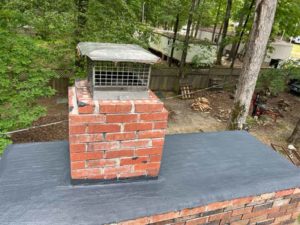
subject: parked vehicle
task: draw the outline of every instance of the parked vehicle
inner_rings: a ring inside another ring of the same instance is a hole
[[[295,80],[291,82],[290,83],[289,85],[290,91],[295,93],[300,94],[300,80]]]
[[[300,36],[299,36],[292,38],[292,42],[298,44],[300,44]]]

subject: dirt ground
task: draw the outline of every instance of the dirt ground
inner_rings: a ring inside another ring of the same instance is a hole
[[[168,134],[179,133],[202,132],[212,132],[225,130],[227,122],[233,102],[232,93],[225,91],[204,91],[197,95],[208,99],[212,110],[208,112],[204,112],[194,111],[191,107],[193,100],[183,100],[176,98],[170,98],[174,93],[158,93],[162,97],[166,107],[170,111]],[[287,146],[286,139],[291,133],[300,115],[300,97],[287,93],[282,93],[276,97],[270,97],[267,104],[268,108],[278,109],[278,101],[282,99],[290,106],[284,111],[280,111],[284,118],[278,118],[276,123],[268,116],[264,116],[257,122],[252,120],[249,132],[268,145],[272,143],[280,145]],[[68,140],[68,122],[67,124],[68,109],[66,99],[61,97],[54,97],[52,98],[40,100],[40,104],[46,106],[48,110],[47,116],[41,118],[33,124],[40,125],[59,121],[63,121],[62,123],[45,127],[37,128],[22,132],[12,135],[12,139],[14,143],[27,142],[36,142],[60,140]]]
[[[176,133],[195,132],[199,131],[206,132],[219,131],[226,130],[226,127],[228,119],[233,102],[232,93],[224,91],[208,91],[200,93],[200,97],[204,97],[208,99],[212,108],[211,112],[201,112],[192,110],[190,106],[194,100],[169,99],[164,101],[167,108],[171,113],[169,124],[168,133]],[[267,108],[277,110],[281,113],[283,117],[279,117],[275,123],[270,116],[263,116],[256,122],[253,118],[250,122],[250,128],[249,132],[266,144],[270,145],[271,143],[281,145],[286,147],[288,144],[286,140],[292,132],[297,121],[298,121],[300,114],[300,97],[287,93],[282,93],[275,97],[269,97],[267,104]],[[283,99],[283,100],[290,105],[284,110],[279,110],[278,106],[278,102]]]

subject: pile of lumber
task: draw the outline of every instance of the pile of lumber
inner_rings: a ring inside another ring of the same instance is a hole
[[[199,97],[194,100],[194,101],[191,105],[192,109],[196,111],[208,112],[209,111],[213,108],[210,107],[210,104],[207,98],[201,97]]]

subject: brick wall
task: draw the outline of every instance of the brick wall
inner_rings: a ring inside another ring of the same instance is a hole
[[[165,132],[167,124],[168,113],[164,107],[162,102],[156,97],[154,93],[149,92],[149,100],[128,100],[124,101],[114,100],[102,100],[96,101],[92,99],[87,87],[87,81],[76,82],[76,87],[69,88],[69,105],[70,109],[69,118],[69,135],[71,170],[71,175],[72,179],[97,179],[102,180],[119,179],[137,177],[154,177],[158,176],[162,155]]]
[[[167,224],[172,225],[189,225],[206,224],[212,225],[227,224],[238,225],[255,224],[259,225],[276,224],[294,224],[300,213],[300,188],[285,190],[264,194],[258,196],[241,198],[222,202],[216,202],[205,206],[201,206],[194,208],[189,208],[178,211],[170,212],[162,214],[145,217],[123,222],[117,223],[119,225],[135,225],[150,224],[163,225]]]

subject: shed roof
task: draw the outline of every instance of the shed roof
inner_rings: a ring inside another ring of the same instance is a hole
[[[136,62],[140,63],[153,64],[158,62],[161,59],[148,51],[137,45],[129,44],[119,44],[109,43],[87,42],[80,42],[77,47],[80,53],[80,55],[89,57],[92,61],[102,61],[125,62]]]

